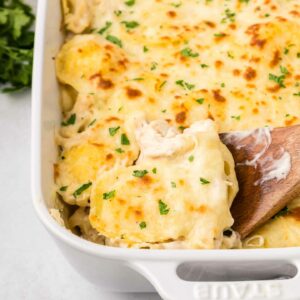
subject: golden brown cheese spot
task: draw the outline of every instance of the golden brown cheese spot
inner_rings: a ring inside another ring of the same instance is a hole
[[[114,85],[111,80],[107,79],[104,79],[100,73],[99,74],[95,74],[90,77],[90,81],[91,80],[97,79],[98,81],[97,86],[98,84],[98,87],[105,90],[110,89],[114,87]]]
[[[54,176],[54,180],[56,181],[60,174],[59,172],[59,168],[58,164],[53,164]]]
[[[210,21],[204,21],[204,22],[207,26],[211,28],[215,28],[216,27],[215,23],[214,23]]]
[[[256,72],[253,68],[249,67],[245,70],[243,77],[244,75],[244,78],[248,81],[253,80],[256,76]]]
[[[251,36],[252,36],[250,41],[250,45],[252,46],[256,46],[261,49],[264,47],[267,41],[264,39],[260,39],[259,36],[259,32],[261,25],[259,24],[253,24],[255,25],[251,25],[246,31],[246,35],[247,34]]]
[[[142,177],[139,179],[139,183],[140,182],[146,185],[150,185],[153,181],[151,177],[152,176],[146,175]]]
[[[298,208],[295,208],[291,211],[289,215],[295,219],[296,220],[300,222],[300,207],[296,207]]]
[[[290,126],[294,124],[295,124],[298,119],[297,117],[293,116],[290,120],[286,120],[285,123],[286,126]]]
[[[119,121],[121,120],[117,117],[112,116],[108,118],[104,121],[108,122]]]
[[[110,153],[106,155],[106,160],[109,160],[113,159],[114,156]]]
[[[274,67],[278,65],[281,59],[279,50],[276,50],[273,55],[273,58],[270,63],[270,67]]]
[[[127,86],[126,91],[128,98],[133,99],[137,98],[141,96],[142,96],[142,92],[140,90],[131,88],[129,86],[128,88]]]
[[[281,87],[279,86],[281,85],[276,84],[276,85],[272,87],[268,87],[267,90],[272,93],[275,93],[279,91]]]
[[[183,111],[177,114],[175,119],[177,123],[181,124],[185,122],[186,118],[186,112]]]
[[[215,66],[218,70],[219,69],[223,66],[223,62],[219,60],[215,61]]]
[[[241,72],[240,70],[236,69],[233,70],[233,75],[236,76],[240,76]]]
[[[221,95],[221,93],[220,89],[216,89],[218,90],[213,90],[213,98],[218,102],[226,102],[226,98],[225,97]]]
[[[168,11],[167,14],[169,17],[174,18],[177,16],[176,12],[174,11]]]

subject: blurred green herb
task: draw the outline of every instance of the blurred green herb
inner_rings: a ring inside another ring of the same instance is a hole
[[[7,93],[16,91],[31,86],[33,53],[34,34],[30,29],[35,19],[31,7],[27,5],[21,0],[0,0],[0,63],[1,67],[0,78],[0,85],[4,87],[2,91]]]

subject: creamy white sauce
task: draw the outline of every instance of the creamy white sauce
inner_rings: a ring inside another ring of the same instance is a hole
[[[269,148],[271,144],[272,140],[271,134],[272,128],[267,127],[263,128],[260,128],[252,131],[238,132],[226,134],[224,140],[226,144],[234,144],[239,143],[239,146],[235,147],[239,150],[247,146],[255,149],[259,146],[259,149],[256,154],[251,160],[247,160],[241,163],[236,164],[242,166],[251,166],[255,168],[259,167],[261,171],[261,178],[254,183],[254,185],[260,185],[268,181],[273,180],[279,181],[283,179],[286,179],[291,169],[291,157],[289,153],[283,148],[280,149],[280,154],[278,158],[270,157],[265,155]],[[254,138],[253,139],[253,143],[249,146],[249,139],[246,143],[245,139],[250,137]]]

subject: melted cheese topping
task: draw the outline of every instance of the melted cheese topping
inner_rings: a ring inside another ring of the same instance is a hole
[[[160,197],[169,193],[168,176],[173,176],[167,169],[178,170],[181,166],[175,157],[183,158],[194,146],[187,136],[195,133],[179,134],[172,126],[181,131],[185,128],[193,128],[193,124],[208,118],[214,120],[219,132],[238,131],[267,126],[288,126],[299,123],[300,107],[300,5],[298,0],[252,0],[248,1],[232,0],[190,0],[180,1],[158,0],[145,1],[139,0],[62,0],[65,26],[70,32],[56,59],[57,77],[63,86],[62,101],[64,124],[56,137],[60,150],[60,156],[55,168],[55,175],[59,193],[67,203],[83,206],[89,206],[91,190],[110,191],[101,182],[100,178],[119,188],[126,188],[130,183],[130,179],[140,181],[130,175],[135,162],[143,168],[150,168],[149,161],[159,161],[163,170],[149,186],[152,190],[157,184],[164,191]],[[116,230],[117,222],[94,224],[101,232],[105,232],[115,239],[107,239],[106,244],[122,246],[147,245],[147,241],[170,239],[182,239],[181,233],[189,240],[189,246],[204,247],[204,239],[195,244],[187,230],[197,227],[192,218],[181,229],[174,227],[169,234],[155,235],[155,228],[141,229],[133,221],[123,220],[127,233],[133,231],[124,241],[120,239],[121,229]],[[93,202],[99,214],[116,213],[120,207],[113,206],[113,200],[95,205],[96,197],[93,191]],[[151,126],[140,124],[136,133],[132,121],[136,115],[149,122]],[[151,247],[185,247],[180,240],[172,243],[151,244]],[[222,155],[224,162],[230,162],[231,154],[224,150]],[[212,230],[213,226],[209,230],[207,247],[211,247]],[[129,204],[137,198],[130,196],[131,190],[127,190]],[[139,194],[141,187],[137,185],[131,191]],[[118,183],[114,182],[114,175],[123,179]],[[229,200],[234,194],[234,189],[229,189]],[[157,203],[153,198],[149,204]],[[171,126],[163,125],[162,120]],[[110,131],[117,131],[111,136]]]
[[[140,158],[134,166],[113,169],[98,176],[92,191],[91,202],[90,222],[97,231],[105,236],[114,239],[121,238],[130,245],[140,243],[157,243],[180,240],[185,242],[185,248],[215,248],[220,246],[220,241],[224,229],[234,224],[229,209],[237,190],[237,182],[235,177],[233,160],[225,146],[221,144],[218,134],[211,120],[197,123],[182,133],[174,132],[174,128],[169,128],[166,122],[143,123],[137,131],[137,140],[141,150]],[[225,173],[225,162],[229,168]],[[162,146],[158,152],[156,148],[161,144]]]

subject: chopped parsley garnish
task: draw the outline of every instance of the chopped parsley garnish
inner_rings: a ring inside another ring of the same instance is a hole
[[[116,45],[120,47],[121,48],[123,47],[122,42],[120,39],[112,35],[108,35],[106,38],[106,40],[107,40]]]
[[[300,98],[300,92],[292,94],[295,96],[299,96]]]
[[[279,85],[280,87],[285,88],[286,88],[285,83],[284,85],[284,81],[289,72],[288,72],[287,68],[286,68],[282,66],[280,66],[281,75],[279,76],[275,75],[270,73],[269,76],[269,80],[273,81]]]
[[[160,215],[166,215],[168,214],[170,210],[167,205],[167,204],[162,201],[163,200],[159,200],[159,207]]]
[[[175,182],[171,182],[171,184],[172,188],[176,188],[177,186]]]
[[[103,192],[102,198],[103,196],[103,200],[107,200],[111,199],[115,197],[116,192],[117,191],[113,190],[112,191],[104,193]]]
[[[119,148],[115,149],[116,152],[120,154],[125,152],[122,148]]]
[[[97,120],[95,119],[87,126],[89,127],[93,125],[94,125]]]
[[[171,3],[172,6],[176,8],[180,7],[182,4],[182,2],[177,2],[179,3]]]
[[[157,168],[153,168],[152,171],[153,174],[156,174],[157,172]]]
[[[135,5],[135,0],[127,0],[129,1],[125,1],[125,3],[127,6],[131,6]]]
[[[297,58],[300,58],[300,52],[297,53]]]
[[[249,3],[250,0],[239,0],[239,2],[244,3]]]
[[[155,62],[154,61],[151,65],[151,71],[155,70],[157,68],[158,64]]]
[[[225,11],[225,16],[221,21],[221,23],[226,23],[227,21],[231,22],[235,22],[235,18],[236,14],[229,9],[227,8]]]
[[[195,85],[193,84],[191,84],[183,80],[178,80],[177,79],[176,84],[180,86],[186,90],[191,90],[195,88]]]
[[[124,145],[130,145],[130,142],[126,134],[122,134],[121,137],[121,144]]]
[[[200,67],[203,68],[207,68],[210,67],[206,64],[200,64]]]
[[[238,116],[231,116],[231,118],[239,121],[241,119],[240,115],[236,115]]]
[[[114,14],[118,17],[122,14],[122,11],[121,10],[117,10],[113,12],[115,13]]]
[[[59,190],[59,191],[64,192],[67,190],[68,186],[62,186]]]
[[[138,22],[134,21],[123,21],[120,23],[124,24],[127,29],[133,29],[139,26],[140,24]]]
[[[223,33],[215,33],[214,36],[220,38],[220,37],[224,37],[226,35]]]
[[[224,88],[225,87],[225,83],[221,83],[221,87]]]
[[[284,207],[281,211],[279,211],[276,215],[271,218],[274,219],[275,219],[275,218],[287,215],[289,212],[289,211],[288,207]]]
[[[1,64],[0,79],[0,86],[4,85],[4,88],[0,91],[7,93],[14,92],[31,86],[33,54],[34,34],[31,30],[31,26],[35,20],[31,7],[20,0],[0,0],[0,60]]]
[[[139,224],[140,229],[145,229],[147,226],[146,222],[144,221]]]
[[[75,198],[80,195],[92,185],[92,182],[87,182],[89,183],[86,183],[81,186],[76,190],[75,191],[73,194],[73,195]]]
[[[284,54],[287,55],[289,53],[289,49],[288,48],[284,48]]]
[[[196,102],[200,104],[203,104],[204,102],[204,98],[198,98],[200,99],[196,99]]]
[[[62,126],[65,126],[74,125],[76,121],[76,114],[72,114],[67,121],[61,123]]]
[[[190,57],[194,58],[199,56],[199,54],[195,52],[193,52],[191,48],[183,48],[185,49],[181,50],[181,52],[180,52],[182,56],[186,57]]]
[[[194,160],[194,156],[192,155],[190,156],[189,156],[188,160],[191,162],[195,161]]]
[[[145,45],[143,48],[143,52],[145,53],[149,51],[149,50]]]
[[[148,171],[146,170],[134,170],[132,175],[135,177],[141,178],[145,176],[147,173],[148,175]]]
[[[204,185],[208,184],[211,182],[206,179],[201,177],[200,180],[201,184]]]
[[[104,27],[99,30],[98,33],[102,35],[103,34],[112,26],[112,22],[106,22]]]
[[[166,85],[167,81],[165,81],[161,83],[159,87],[159,91],[161,91],[162,88]]]
[[[112,136],[116,135],[116,134],[120,128],[120,126],[116,127],[109,128],[109,132],[110,136]]]

